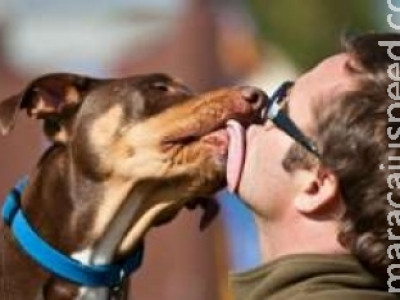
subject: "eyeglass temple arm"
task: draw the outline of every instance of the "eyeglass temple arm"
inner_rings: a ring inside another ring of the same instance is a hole
[[[300,144],[319,158],[320,158],[320,155],[315,144],[308,138],[304,136],[295,124],[283,113],[279,109],[275,102],[273,103],[270,108],[268,112],[268,118],[279,128],[285,132],[294,139],[300,143]]]

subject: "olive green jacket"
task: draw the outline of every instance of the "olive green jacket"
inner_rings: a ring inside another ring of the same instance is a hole
[[[397,294],[391,294],[387,292],[387,286],[379,281],[363,268],[353,256],[349,255],[321,255],[308,254],[304,255],[292,255],[284,257],[270,263],[247,272],[231,275],[231,283],[235,300],[345,300],[390,300],[399,299]]]

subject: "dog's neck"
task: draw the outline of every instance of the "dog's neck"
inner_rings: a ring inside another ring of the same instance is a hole
[[[123,243],[128,244],[118,254],[123,255],[132,250],[139,240],[143,228],[138,228],[135,236],[126,241],[125,236],[128,232],[128,228],[136,228],[132,225],[142,218],[142,204],[154,187],[147,183],[143,184],[137,182],[133,179],[127,180],[115,180],[99,181],[87,177],[75,169],[62,149],[53,149],[36,173],[32,176],[30,185],[23,198],[23,210],[32,224],[43,238],[65,253],[69,254],[91,249],[95,257],[90,263],[102,264],[112,262],[114,256]]]
[[[125,255],[132,251],[132,250],[140,240],[143,230],[138,231],[136,235],[128,241],[129,246],[123,251],[122,246],[131,227],[139,226],[138,222],[140,209],[150,193],[149,187],[144,187],[139,184],[132,187],[130,182],[115,182],[102,184],[103,193],[97,200],[97,204],[85,211],[74,212],[72,218],[74,222],[84,221],[89,216],[91,226],[85,229],[87,234],[82,241],[80,241],[81,246],[73,252],[75,258],[86,264],[98,265],[112,263],[115,259]],[[73,232],[82,231],[82,228],[76,225]]]
[[[68,158],[63,150],[56,147],[49,152],[45,158],[46,162],[41,164],[36,173],[31,175],[29,186],[22,200],[22,207],[32,227],[36,229],[41,237],[56,248],[85,264],[96,265],[112,263],[118,255],[122,256],[133,250],[143,233],[148,227],[148,222],[143,221],[139,212],[144,201],[152,190],[152,186],[131,182],[97,182],[89,179],[71,169]],[[87,299],[91,293],[97,300],[107,296],[107,289],[80,289],[78,299]],[[37,276],[37,286],[41,287],[44,283]],[[43,276],[43,281],[49,281],[48,276]]]
[[[86,265],[100,265],[112,263],[123,240],[132,222],[133,218],[138,211],[141,204],[146,198],[147,194],[143,188],[137,188],[132,191],[130,198],[118,211],[118,212],[112,220],[107,220],[106,218],[102,218],[102,209],[100,209],[93,215],[93,224],[99,229],[103,229],[99,232],[105,231],[103,235],[96,238],[94,243],[90,243],[86,248],[73,253],[71,257],[81,262]],[[91,288],[83,287],[79,289],[79,294],[77,299],[95,300],[109,299],[109,288]],[[119,199],[121,195],[126,193],[123,186],[121,186],[119,192],[106,193],[107,196],[111,197],[115,197],[115,201]],[[96,233],[96,230],[91,231]],[[133,243],[134,244],[136,242],[137,238]]]

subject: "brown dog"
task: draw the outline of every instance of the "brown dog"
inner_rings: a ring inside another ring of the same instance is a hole
[[[245,125],[258,120],[265,100],[262,92],[251,87],[224,89],[194,97],[187,87],[163,74],[151,74],[115,80],[100,80],[69,74],[53,74],[36,79],[19,95],[0,102],[0,131],[6,135],[13,126],[18,110],[25,108],[29,116],[43,120],[45,133],[52,143],[29,177],[29,183],[22,196],[21,207],[32,226],[43,239],[60,251],[87,265],[108,264],[125,257],[134,250],[147,230],[152,226],[168,221],[185,205],[195,203],[197,199],[210,196],[225,184],[225,164],[228,140],[224,124],[230,119],[235,119]],[[45,271],[23,253],[14,240],[8,227],[2,224],[0,228],[2,237],[0,248],[1,261],[0,270],[0,299],[36,299],[40,297],[47,299],[109,299],[111,295],[109,288],[83,288],[56,277]]]

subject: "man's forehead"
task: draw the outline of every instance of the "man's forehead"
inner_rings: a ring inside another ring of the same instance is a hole
[[[330,99],[333,94],[337,94],[357,89],[358,82],[351,70],[351,66],[355,64],[352,56],[347,53],[341,53],[329,57],[320,62],[318,65],[300,77],[296,82],[297,87],[304,89],[305,93],[310,93],[310,97],[316,97],[320,99],[325,99],[328,95]]]
[[[319,79],[326,79],[328,81],[343,79],[351,75],[349,66],[353,65],[353,58],[350,54],[346,53],[341,53],[328,57],[323,60],[308,72],[301,77],[312,77],[312,79],[317,79],[319,76]],[[323,76],[327,76],[326,78]]]
[[[312,69],[301,76],[297,79],[290,93],[290,103],[289,103],[291,114],[295,121],[304,129],[308,127],[313,122],[314,116],[313,112],[315,107],[329,103],[332,99],[338,99],[336,96],[352,90],[356,90],[358,86],[358,81],[349,67],[354,64],[352,56],[346,53],[341,53],[325,59]]]
[[[335,68],[339,70],[345,71],[346,67],[346,65],[350,64],[352,62],[353,58],[349,53],[343,53],[336,54],[328,57],[323,60],[318,64],[316,68]]]

